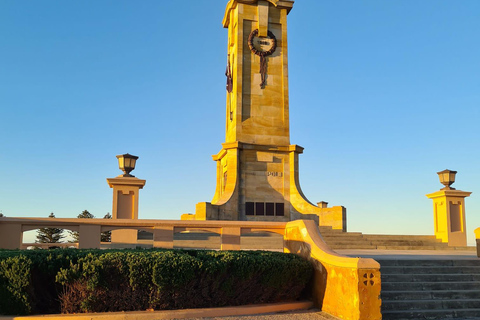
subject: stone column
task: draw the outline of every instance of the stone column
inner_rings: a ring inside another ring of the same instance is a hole
[[[79,244],[78,249],[100,249],[101,237],[101,225],[89,225],[79,224]]]
[[[436,238],[441,240],[451,246],[467,246],[465,207],[465,198],[470,196],[471,192],[467,192],[459,190],[452,190],[442,190],[426,195],[429,198],[433,200],[434,216],[434,229]]]
[[[20,249],[23,241],[23,235],[22,226],[19,222],[18,224],[2,223],[2,219],[5,221],[7,218],[0,218],[0,249]]]
[[[113,196],[112,219],[129,219],[134,220],[138,219],[138,209],[139,189],[143,188],[147,180],[143,180],[133,177],[125,177],[121,176],[114,178],[108,178],[107,181],[110,187],[113,188]],[[111,240],[112,244],[118,244],[122,243],[127,244],[137,244],[137,230],[121,229],[123,230],[112,230]]]
[[[174,227],[172,226],[156,226],[154,227],[153,236],[153,244],[154,248],[172,248],[174,247],[173,243],[174,239]]]
[[[241,228],[239,227],[222,227],[221,232],[221,250],[240,250],[241,236]]]

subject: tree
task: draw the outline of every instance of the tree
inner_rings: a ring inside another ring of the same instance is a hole
[[[60,243],[63,238],[65,237],[63,234],[64,229],[56,228],[41,228],[37,230],[36,242],[39,243]],[[49,215],[49,218],[55,218],[55,216],[53,212]]]
[[[77,216],[77,218],[84,219],[93,219],[94,217],[95,216],[88,211],[89,210],[85,210]],[[79,232],[75,231],[69,231],[70,236],[74,239],[69,242],[79,242],[79,238],[80,238]]]
[[[3,213],[0,212],[0,217],[4,217]]]
[[[111,231],[101,232],[101,242],[111,242]],[[110,213],[107,213],[104,217],[104,219],[112,219],[112,217]]]

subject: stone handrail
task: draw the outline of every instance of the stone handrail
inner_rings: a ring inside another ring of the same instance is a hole
[[[100,236],[101,232],[123,229],[145,230],[153,233],[153,246],[161,248],[173,248],[173,236],[175,232],[198,230],[204,230],[220,234],[221,242],[221,250],[240,250],[240,235],[258,231],[278,233],[284,235],[284,251],[294,253],[306,258],[311,261],[315,268],[313,288],[314,303],[322,310],[342,319],[348,320],[381,319],[380,280],[380,266],[375,260],[363,258],[353,258],[340,255],[333,251],[326,245],[321,236],[317,225],[312,220],[300,220],[289,222],[231,221],[146,220],[111,219],[37,218],[9,218],[1,217],[0,222],[0,248],[7,249],[17,249],[22,247],[22,233],[26,231],[47,227],[54,227],[68,229],[79,232],[79,248],[100,248]]]
[[[298,220],[287,223],[285,231],[284,242],[284,251],[297,254],[311,261],[315,267],[313,290],[314,303],[324,311],[342,319],[354,320],[367,319],[378,320],[382,319],[380,293],[381,288],[380,269],[379,263],[369,258],[353,258],[340,255],[329,248],[323,240],[314,221],[304,220]]]

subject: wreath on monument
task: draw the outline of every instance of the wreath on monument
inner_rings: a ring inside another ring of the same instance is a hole
[[[250,34],[248,38],[248,44],[250,51],[256,55],[260,56],[260,70],[262,81],[260,85],[262,89],[265,85],[266,79],[265,75],[266,75],[267,64],[266,61],[266,57],[274,53],[277,47],[277,40],[274,34],[270,31],[267,32],[268,38],[271,40],[270,49],[266,51],[261,51],[254,46],[254,38],[258,36],[258,29],[254,29]]]
[[[256,48],[255,47],[253,41],[255,37],[258,37],[258,29],[254,29],[250,34],[248,38],[248,45],[250,49],[254,54],[259,56],[261,57],[265,57],[271,55],[276,49],[277,45],[277,41],[275,35],[270,31],[267,32],[268,38],[272,40],[272,44],[270,49],[267,51],[260,51]]]

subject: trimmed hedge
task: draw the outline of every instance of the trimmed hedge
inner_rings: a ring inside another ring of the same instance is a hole
[[[67,313],[173,309],[228,306],[296,300],[305,297],[313,272],[311,264],[297,255],[263,251],[221,251],[153,249],[149,250],[92,250],[56,249],[54,250],[12,251],[4,250],[0,251],[0,314],[16,314]]]
[[[62,286],[55,281],[56,276],[60,269],[67,268],[92,251],[88,250],[64,249],[54,249],[50,250],[0,250],[0,314],[16,314],[20,315],[33,314],[60,313],[59,292],[62,292]]]

